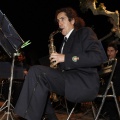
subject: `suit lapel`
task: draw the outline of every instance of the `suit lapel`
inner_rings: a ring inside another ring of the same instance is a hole
[[[74,41],[75,30],[73,30],[73,31],[69,37],[64,47],[63,52],[64,54],[69,52],[70,49]]]

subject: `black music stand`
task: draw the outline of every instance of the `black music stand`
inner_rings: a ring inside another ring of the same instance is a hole
[[[9,120],[10,117],[12,119],[10,120],[14,120],[13,119],[11,112],[11,109],[12,111],[11,106],[13,109],[13,107],[10,101],[11,99],[11,92],[12,86],[13,76],[14,66],[15,56],[18,56],[19,54],[19,50],[24,47],[30,44],[30,41],[24,42],[17,32],[12,25],[8,19],[5,14],[2,13],[2,11],[0,11],[0,44],[5,51],[8,55],[11,59],[12,57],[12,61],[10,73],[10,79],[9,77],[10,82],[9,89],[8,98],[5,102],[0,109],[0,112],[7,108],[7,112],[6,110],[5,113],[0,119],[1,120],[3,120],[5,116],[7,116],[7,120]]]

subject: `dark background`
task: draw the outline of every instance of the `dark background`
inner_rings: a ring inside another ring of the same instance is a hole
[[[85,21],[87,26],[92,27],[93,29],[96,33],[99,39],[103,37],[109,33],[112,27],[111,23],[109,21],[107,16],[100,15],[96,15],[96,16],[92,14],[91,10],[88,10],[88,11],[84,13],[80,10],[79,1],[80,0],[39,0],[41,1],[31,0],[1,0],[0,3],[0,9],[8,18],[18,33],[24,41],[30,40],[33,43],[23,49],[24,52],[25,50],[26,55],[31,63],[32,64],[36,64],[36,61],[45,56],[49,55],[49,51],[48,46],[49,35],[54,31],[58,29],[54,21],[54,19],[55,11],[59,8],[69,6],[73,7],[78,13]],[[97,8],[100,3],[104,3],[104,6],[105,4],[107,10],[112,11],[118,10],[120,13],[120,0],[98,0],[97,6]],[[59,37],[57,41],[55,38],[55,42],[56,46],[58,46],[60,42]]]

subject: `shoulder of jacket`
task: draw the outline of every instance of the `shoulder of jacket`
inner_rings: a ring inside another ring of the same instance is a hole
[[[93,31],[92,28],[88,27],[81,27],[81,28],[77,30],[79,31],[80,30],[84,30]]]

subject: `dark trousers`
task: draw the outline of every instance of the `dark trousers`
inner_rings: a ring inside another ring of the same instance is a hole
[[[52,114],[54,111],[51,104],[50,103],[49,98],[49,94],[51,91],[64,96],[65,92],[65,85],[64,76],[61,71],[57,70],[44,66],[36,65],[38,66],[35,66],[31,67],[25,79],[22,90],[14,110],[16,114],[20,115],[22,117],[27,119],[28,120],[41,120],[43,113]]]
[[[12,90],[12,105],[15,106],[20,94],[23,84],[24,80],[18,80],[20,81],[15,80],[17,81],[13,81]]]

